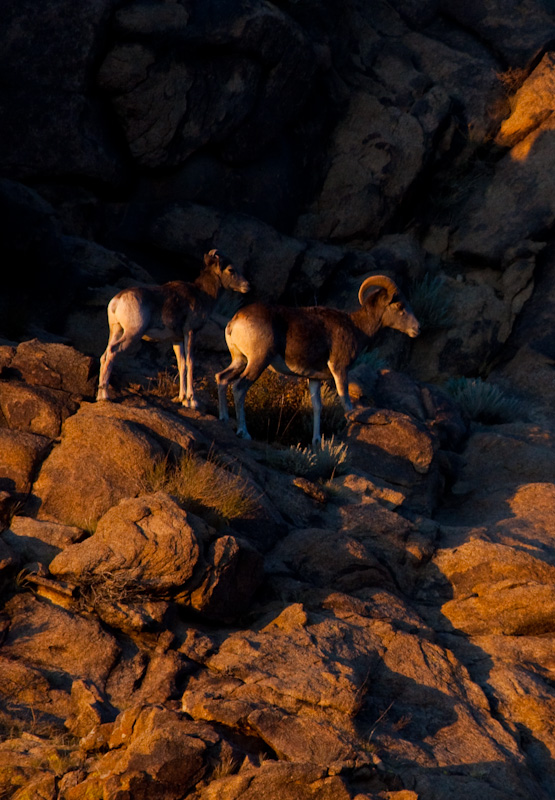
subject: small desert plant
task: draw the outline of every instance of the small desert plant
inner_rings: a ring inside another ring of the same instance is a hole
[[[276,449],[268,450],[266,454],[266,461],[272,467],[291,474],[305,477],[311,474],[315,464],[316,458],[314,451],[309,447],[302,447],[298,444],[284,449]]]
[[[303,448],[299,445],[285,449],[268,451],[266,458],[269,465],[281,470],[297,476],[313,478],[330,478],[345,471],[348,464],[348,447],[345,443],[336,441],[333,436],[328,440],[322,438],[321,447],[316,449],[308,447]]]
[[[288,377],[266,370],[251,387],[246,395],[245,408],[250,432],[254,439],[279,442],[283,444],[294,444],[306,437],[306,427],[307,401],[310,408],[306,379]]]
[[[253,439],[279,443],[285,445],[294,445],[300,441],[310,439],[312,433],[313,413],[306,379],[282,375],[267,369],[250,388],[246,395],[245,406],[249,430]],[[321,420],[323,431],[329,434],[340,432],[345,423],[343,410],[334,388],[325,382],[322,385],[322,409]],[[228,401],[233,402],[232,391],[228,388]]]
[[[231,753],[226,753],[221,760],[218,760],[214,767],[211,777],[213,781],[224,778],[237,772],[239,767],[239,763],[236,758],[235,759]]]
[[[529,75],[529,69],[517,67],[512,67],[503,72],[498,72],[496,76],[503,88],[507,96],[512,96],[519,90]]]
[[[355,368],[358,366],[363,365],[373,369],[376,371],[387,368],[387,360],[383,357],[379,348],[374,348],[370,347],[363,350],[356,359],[351,368]]]
[[[59,521],[68,526],[79,528],[89,536],[95,533],[100,515],[95,514],[93,510],[88,509],[89,513],[85,513],[84,508],[75,506],[64,514],[60,514]]]
[[[410,300],[413,310],[423,329],[429,330],[448,327],[451,323],[451,301],[440,276],[428,273],[421,279],[414,282],[410,294]]]
[[[522,403],[516,398],[505,394],[497,385],[488,383],[479,378],[471,379],[462,377],[450,379],[445,386],[446,391],[455,401],[470,420],[490,424],[510,422],[522,417]]]
[[[332,436],[329,440],[322,437],[321,448],[315,451],[317,455],[315,469],[319,476],[326,478],[345,473],[349,465],[349,460],[348,447],[346,443],[337,440]]]
[[[152,395],[159,397],[167,397],[171,398],[178,394],[179,388],[179,378],[176,370],[167,369],[159,372],[156,378],[148,378],[147,385],[147,392]]]
[[[185,451],[176,464],[167,457],[156,461],[145,479],[145,488],[149,491],[161,490],[174,495],[193,512],[201,514],[207,510],[214,512],[218,517],[226,521],[251,515],[257,506],[258,497],[252,486],[239,474],[231,471],[220,464],[212,451],[205,460],[191,452]]]
[[[359,401],[364,398],[363,402],[371,403],[378,380],[380,371],[387,368],[387,362],[380,352],[379,348],[371,348],[363,351],[355,361],[349,372],[349,389],[352,399]],[[342,419],[343,425],[346,423],[345,418]],[[339,426],[336,430],[340,430]]]
[[[98,604],[132,603],[145,598],[148,594],[148,587],[130,577],[128,570],[122,570],[114,571],[105,569],[96,572],[84,573],[79,580],[79,605],[86,610],[94,609]]]

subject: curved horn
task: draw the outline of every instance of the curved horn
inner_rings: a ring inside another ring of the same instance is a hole
[[[217,253],[218,252],[216,248],[214,248],[209,251],[208,255],[213,256],[215,256]]]
[[[373,275],[364,280],[359,289],[358,298],[361,305],[364,303],[368,290],[372,287],[377,287],[387,290],[388,298],[390,300],[398,290],[396,283],[390,278],[384,275]]]

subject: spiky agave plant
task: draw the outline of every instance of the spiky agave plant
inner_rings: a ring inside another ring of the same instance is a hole
[[[460,377],[450,379],[445,386],[446,391],[455,401],[470,420],[490,424],[511,422],[523,417],[523,410],[521,401],[507,394],[496,384],[486,382],[480,378],[470,378]]]
[[[348,465],[348,446],[344,443],[337,440],[333,436],[329,439],[322,437],[321,448],[302,447],[298,444],[285,449],[268,451],[266,458],[269,465],[281,470],[297,476],[318,479],[330,478],[345,471]]]
[[[410,300],[413,310],[423,329],[429,330],[448,327],[452,322],[451,314],[452,302],[445,289],[444,282],[440,276],[427,273],[422,279],[415,281],[410,292]]]

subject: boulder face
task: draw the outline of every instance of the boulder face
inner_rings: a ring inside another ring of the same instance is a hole
[[[546,0],[400,0],[396,2],[253,0],[93,0],[81,7],[66,0],[4,0],[0,36],[0,108],[7,123],[0,132],[0,796],[20,800],[386,800],[552,800],[555,794],[553,645],[555,610],[553,367],[555,363],[555,195],[551,178],[554,144],[555,10]],[[394,278],[422,324],[418,339],[385,329],[368,341],[349,372],[350,413],[324,388],[322,449],[310,448],[310,411],[300,379],[263,377],[248,393],[255,440],[245,441],[217,417],[215,374],[229,364],[224,328],[243,301],[356,310],[360,283],[375,273]],[[111,402],[94,402],[99,360],[108,340],[107,304],[123,287],[196,279],[206,252],[221,248],[251,281],[250,295],[224,293],[194,343],[197,410],[177,405],[172,342],[147,342],[117,359]]]
[[[16,347],[2,346],[0,378],[0,407],[2,426],[31,434],[37,434],[35,441],[37,446],[42,437],[55,438],[60,434],[62,423],[78,409],[80,399],[91,396],[94,390],[93,361],[65,344],[47,343],[34,339],[20,344]]]
[[[44,464],[34,488],[34,494],[40,517],[59,519],[87,528],[94,525],[101,515],[121,499],[137,494],[145,483],[155,461],[163,459],[170,448],[170,442],[178,450],[189,447],[194,439],[188,424],[174,420],[162,411],[137,408],[127,411],[117,406],[105,404],[84,404],[77,413],[67,421],[59,444]]]
[[[133,157],[140,164],[151,167],[181,164],[196,150],[213,143],[221,145],[226,158],[234,161],[251,160],[294,118],[305,101],[315,69],[315,58],[310,41],[294,21],[271,4],[257,2],[249,4],[235,4],[224,11],[214,3],[208,3],[200,14],[192,15],[178,3],[161,15],[145,4],[120,10],[116,17],[117,39],[121,39],[107,55],[99,71],[99,84],[108,94],[122,126]],[[210,49],[201,55],[193,45],[187,58],[179,41],[197,39]],[[172,45],[163,60],[159,58],[157,38],[163,31]]]
[[[350,413],[346,440],[349,445],[353,464],[375,477],[403,487],[409,497],[408,504],[413,508],[419,508],[428,513],[433,509],[438,492],[438,487],[440,480],[440,469],[436,454],[439,449],[439,442],[427,426],[406,415],[394,411],[377,409],[367,409]]]
[[[86,575],[88,579],[97,578],[99,582],[123,574],[129,582],[139,584],[154,594],[165,594],[185,585],[193,576],[197,568],[202,568],[200,541],[186,515],[169,496],[159,493],[155,495],[125,501],[112,507],[100,520],[94,534],[82,543],[64,549],[50,565],[50,572],[57,576],[78,580]]]

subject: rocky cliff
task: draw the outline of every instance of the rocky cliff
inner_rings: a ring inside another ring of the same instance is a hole
[[[0,57],[0,245],[3,261],[0,327],[0,796],[17,800],[228,800],[270,797],[280,800],[550,800],[555,792],[555,475],[553,396],[555,267],[555,185],[549,175],[555,152],[555,7],[547,0],[400,0],[396,2],[260,0],[93,0],[89,2],[9,0],[3,4]],[[244,442],[217,419],[213,374],[228,362],[222,327],[238,305],[227,296],[202,333],[197,374],[201,412],[176,405],[173,355],[152,342],[116,363],[114,401],[94,403],[99,357],[107,343],[106,303],[123,286],[196,277],[205,252],[217,246],[248,274],[254,299],[353,308],[362,278],[377,272],[392,276],[411,300],[424,330],[414,342],[395,332],[382,333],[350,373],[355,410],[345,420],[331,393],[325,393],[325,447],[313,453],[304,386],[265,374],[251,391],[247,411],[253,442]]]

